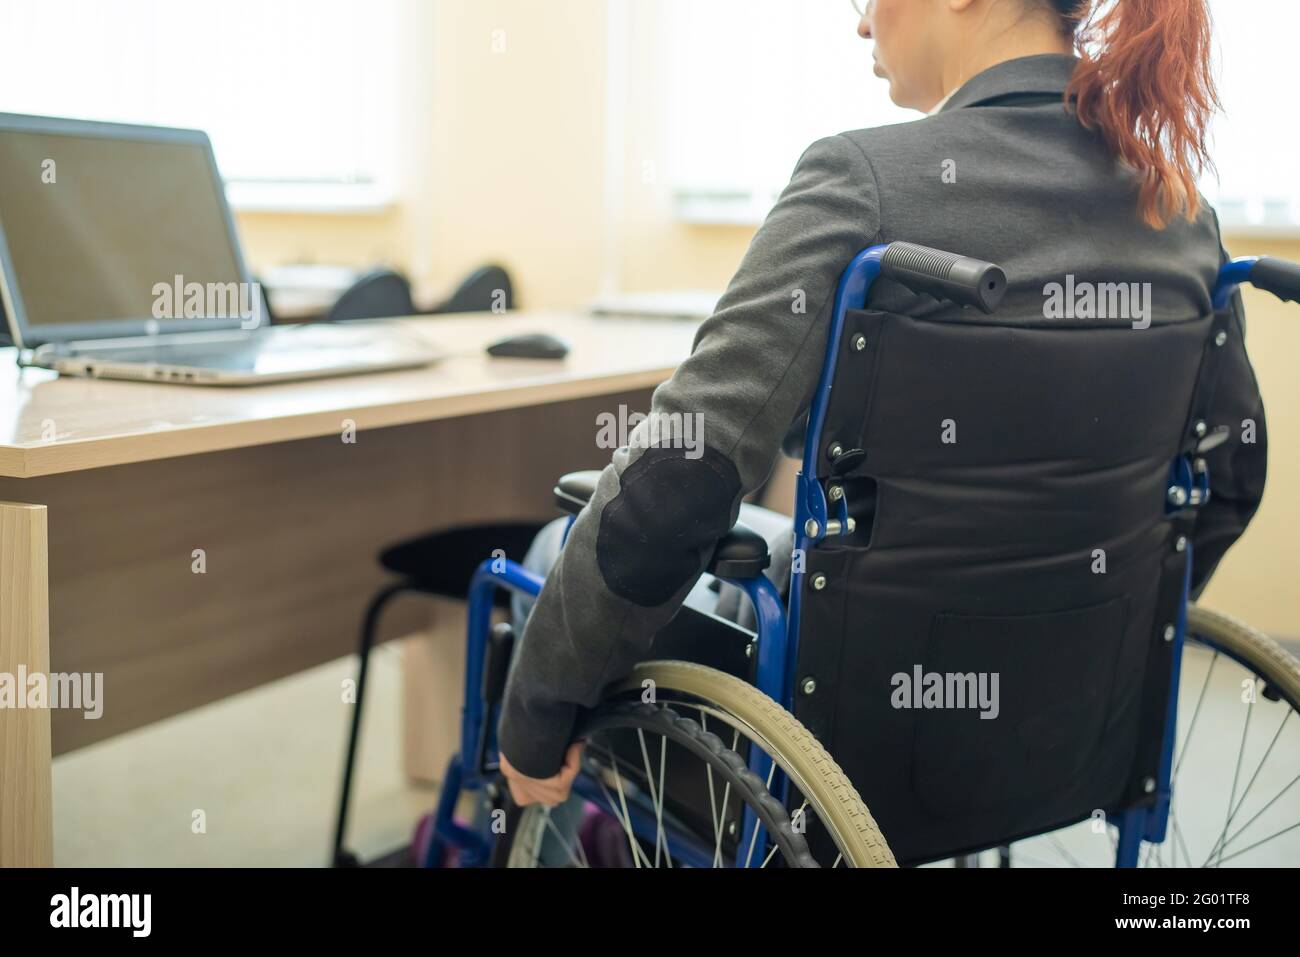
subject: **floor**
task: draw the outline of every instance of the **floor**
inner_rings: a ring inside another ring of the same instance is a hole
[[[343,682],[355,678],[355,659],[349,657],[60,757],[54,763],[55,865],[60,866],[321,866],[328,861],[347,726],[353,705],[343,703]],[[367,860],[409,843],[416,820],[434,806],[435,789],[409,786],[401,771],[400,648],[394,643],[377,648],[372,659],[349,845]]]
[[[346,658],[215,704],[55,759],[55,865],[258,866],[320,866],[327,861],[346,729],[352,706],[342,702],[342,684],[354,676],[354,660]],[[400,769],[400,651],[392,644],[375,651],[350,845],[368,860],[408,843],[415,822],[434,805],[434,789],[409,786]],[[1229,813],[1229,795],[1247,709],[1241,700],[1241,672],[1221,662],[1216,668],[1180,778],[1180,794],[1197,794],[1199,803],[1180,809],[1179,862],[1205,860]],[[1300,715],[1283,725],[1271,758],[1230,825],[1234,833],[1275,795],[1280,795],[1233,845],[1234,850],[1300,821],[1300,787],[1295,787],[1294,757],[1300,753]],[[1087,824],[1016,845],[1012,855],[1016,866],[1103,865],[1109,859],[1114,832],[1098,832]],[[1254,709],[1236,791],[1243,793],[1279,724],[1280,707],[1261,698]],[[1209,654],[1191,650],[1181,696],[1182,740],[1209,665]],[[1299,828],[1257,852],[1225,864],[1300,864]],[[992,865],[996,855],[985,854],[983,864]]]

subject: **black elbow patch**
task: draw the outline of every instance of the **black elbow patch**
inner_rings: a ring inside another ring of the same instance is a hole
[[[731,509],[742,489],[739,474],[732,461],[706,445],[698,458],[689,458],[683,448],[649,448],[620,475],[620,492],[602,510],[597,540],[597,559],[602,576],[613,593],[642,607],[661,606],[701,570],[707,551],[729,530]]]

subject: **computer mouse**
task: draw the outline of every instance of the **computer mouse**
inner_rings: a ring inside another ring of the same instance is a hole
[[[497,357],[504,357],[538,359],[562,359],[569,353],[569,346],[565,341],[553,335],[545,333],[527,333],[512,336],[496,341],[487,347],[488,354]]]

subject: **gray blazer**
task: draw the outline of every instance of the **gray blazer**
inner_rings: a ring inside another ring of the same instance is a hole
[[[1010,280],[998,317],[1044,317],[1045,288],[1055,282],[1152,283],[1147,320],[1156,324],[1209,314],[1212,286],[1224,257],[1215,213],[1206,206],[1192,223],[1180,219],[1162,232],[1146,227],[1138,217],[1136,180],[1064,107],[1063,95],[1076,61],[1070,56],[1046,55],[1005,62],[973,78],[953,95],[939,113],[907,123],[844,133],[815,142],[800,159],[789,184],[754,239],[714,315],[701,326],[692,354],[654,395],[651,413],[659,434],[636,433],[604,471],[593,499],[579,516],[526,626],[510,676],[499,733],[501,749],[524,774],[546,778],[557,771],[579,707],[594,707],[605,685],[629,672],[699,578],[716,542],[735,522],[741,500],[768,477],[788,429],[806,412],[819,374],[837,277],[856,252],[874,244],[904,240],[998,262]],[[1254,413],[1260,441],[1236,449],[1214,468],[1214,503],[1198,517],[1194,579],[1198,589],[1253,514],[1262,493],[1265,455],[1263,409],[1243,344],[1244,328],[1219,388],[1233,415]],[[871,293],[871,308],[941,319],[958,308],[880,280]],[[703,449],[670,434],[688,419],[703,424]]]

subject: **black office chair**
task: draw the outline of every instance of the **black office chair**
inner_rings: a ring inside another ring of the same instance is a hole
[[[467,276],[447,300],[433,310],[436,314],[490,311],[503,308],[507,310],[517,308],[510,274],[500,265],[488,264],[477,269]]]
[[[345,291],[323,319],[328,322],[416,315],[418,311],[413,302],[410,284],[406,277],[390,269],[378,268],[364,275]]]
[[[498,548],[511,560],[521,561],[545,521],[489,524],[442,530],[402,542],[384,549],[378,557],[379,564],[399,577],[375,595],[364,616],[358,652],[360,663],[337,822],[333,865],[337,867],[360,866],[356,856],[344,848],[347,815],[359,736],[368,663],[380,615],[390,600],[401,594],[416,593],[465,600],[474,571],[484,555]],[[509,608],[510,594],[501,589],[493,598],[497,608]]]

